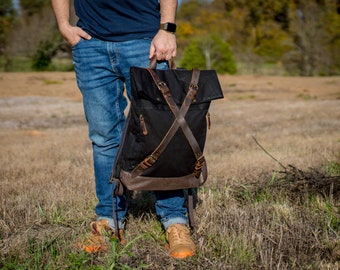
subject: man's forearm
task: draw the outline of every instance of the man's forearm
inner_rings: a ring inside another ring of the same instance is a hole
[[[70,0],[51,0],[52,5],[55,15],[58,25],[58,26],[60,30],[64,27],[62,26],[67,26],[71,23],[69,22],[70,18]]]
[[[169,22],[175,23],[176,18],[177,6],[178,1],[176,0],[160,0],[160,12],[161,16],[160,23],[164,23]]]

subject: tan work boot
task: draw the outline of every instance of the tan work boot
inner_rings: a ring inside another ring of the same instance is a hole
[[[176,258],[183,259],[187,257],[192,256],[195,254],[195,249],[196,251],[195,245],[192,240],[190,236],[190,232],[186,225],[182,224],[174,224],[167,228],[166,233],[166,239],[168,243],[168,247],[169,251],[171,257]]]
[[[87,238],[82,241],[77,245],[80,249],[84,250],[89,253],[97,253],[103,251],[107,251],[108,247],[107,243],[107,239],[117,239],[122,245],[126,244],[124,229],[119,229],[119,236],[116,235],[114,230],[108,225],[108,220],[104,220],[94,221],[90,223],[91,231]]]

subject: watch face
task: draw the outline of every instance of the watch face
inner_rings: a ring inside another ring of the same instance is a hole
[[[167,23],[166,26],[166,30],[170,32],[175,32],[176,30],[176,24],[171,23]]]
[[[169,32],[171,32],[175,33],[176,31],[176,24],[172,23],[165,23],[163,27],[163,29]]]

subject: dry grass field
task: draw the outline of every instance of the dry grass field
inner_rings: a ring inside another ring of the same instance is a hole
[[[340,269],[340,77],[320,77],[316,78],[249,76],[219,76],[226,98],[213,103],[210,110],[212,123],[205,150],[209,173],[209,178],[205,186],[198,190],[198,202],[195,214],[197,228],[193,236],[198,248],[197,254],[192,258],[181,261],[171,259],[164,250],[165,239],[162,229],[154,213],[152,196],[148,193],[137,194],[128,215],[127,236],[129,243],[124,249],[112,241],[110,253],[92,255],[76,250],[75,243],[79,237],[86,235],[89,222],[94,218],[93,209],[96,203],[92,167],[91,146],[87,136],[87,129],[82,110],[81,97],[78,91],[73,73],[0,73],[0,269]]]

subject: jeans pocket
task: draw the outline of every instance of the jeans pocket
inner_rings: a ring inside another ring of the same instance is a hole
[[[80,40],[75,44],[71,46],[72,50],[76,48],[82,43],[86,40],[84,38],[80,38]]]

